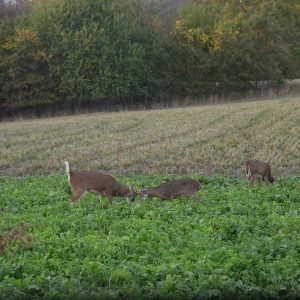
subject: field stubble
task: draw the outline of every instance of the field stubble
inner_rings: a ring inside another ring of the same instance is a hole
[[[255,101],[239,103],[147,111],[139,111],[112,113],[100,113],[54,118],[0,123],[0,175],[11,175],[46,174],[54,172],[64,173],[63,161],[67,159],[76,168],[103,170],[113,174],[184,174],[193,173],[209,175],[215,173],[240,176],[242,172],[241,167],[244,160],[251,158],[262,159],[270,162],[276,174],[294,174],[299,172],[300,136],[300,97],[291,97],[265,101]]]

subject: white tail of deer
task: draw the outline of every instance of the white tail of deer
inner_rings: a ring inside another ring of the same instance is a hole
[[[68,181],[71,187],[73,195],[71,199],[72,202],[75,203],[79,200],[85,192],[95,192],[103,196],[107,197],[111,204],[114,196],[118,196],[125,197],[129,200],[134,201],[136,194],[134,187],[125,187],[121,185],[111,176],[107,174],[103,174],[95,171],[86,171],[86,170],[74,172],[71,167],[68,161],[65,162],[66,168],[66,173],[68,177]]]
[[[152,188],[143,189],[139,192],[144,199],[150,196],[151,197],[157,197],[162,199],[163,200],[169,200],[177,198],[181,196],[188,196],[194,198],[194,199],[199,201],[200,199],[197,193],[200,188],[200,184],[198,181],[191,179],[178,179],[180,180],[175,180],[163,183],[156,187]]]
[[[256,180],[258,182],[259,176],[263,176],[262,177],[266,183],[273,183],[275,180],[271,173],[271,169],[269,163],[259,160],[247,160],[244,165],[245,172],[249,182],[249,186],[253,186]]]

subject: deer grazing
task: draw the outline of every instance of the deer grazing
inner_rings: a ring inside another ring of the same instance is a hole
[[[258,183],[259,176],[262,176],[265,182],[268,183],[272,183],[276,180],[275,179],[271,174],[271,169],[269,164],[263,161],[259,160],[247,160],[244,167],[246,172],[246,175],[249,181],[249,186],[253,186],[254,182],[257,181]]]
[[[139,192],[143,198],[144,199],[150,196],[151,197],[157,197],[163,200],[169,200],[177,198],[181,196],[188,196],[194,198],[194,199],[199,201],[200,199],[196,192],[200,189],[200,184],[198,181],[191,179],[178,179],[180,180],[175,180],[167,182],[165,182],[156,187],[152,188],[143,189]]]
[[[106,196],[111,204],[114,196],[128,197],[126,198],[132,201],[135,199],[136,195],[135,189],[132,187],[125,187],[121,185],[111,176],[107,174],[103,174],[95,171],[79,171],[75,172],[71,169],[70,165],[67,161],[65,162],[66,168],[66,172],[68,177],[68,181],[71,187],[73,195],[71,199],[72,202],[75,203],[80,199],[85,192],[94,192],[98,193],[102,196]]]

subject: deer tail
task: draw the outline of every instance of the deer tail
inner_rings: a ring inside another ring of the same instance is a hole
[[[65,161],[66,170],[66,174],[68,175],[69,178],[73,173],[72,170],[68,161]]]
[[[250,166],[246,164],[245,170],[247,178],[248,177],[252,176],[251,175],[251,173]]]

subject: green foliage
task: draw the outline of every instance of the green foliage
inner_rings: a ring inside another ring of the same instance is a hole
[[[60,106],[69,107],[83,103],[100,103],[104,101],[139,103],[149,99],[158,99],[165,100],[171,97],[203,97],[217,94],[227,95],[232,92],[250,89],[258,90],[262,87],[277,87],[286,80],[299,77],[300,63],[300,9],[299,0],[254,0],[250,1],[230,0],[154,0],[150,1],[138,0],[96,0],[92,1],[78,0],[25,0],[5,2],[0,2],[3,12],[0,16],[0,83],[2,88],[0,92],[0,107],[10,111],[21,108],[34,107],[46,107],[59,102]]]
[[[1,45],[6,41],[9,36],[14,34],[15,26],[15,22],[9,19],[4,19],[6,20],[1,20],[0,25],[0,45]],[[0,59],[1,57],[0,64],[0,85],[1,87],[4,85],[5,79],[5,69],[3,65],[4,55],[5,51],[1,46],[0,49]],[[0,108],[2,108],[6,99],[1,88],[0,93]]]
[[[236,0],[226,1],[213,0],[208,2],[198,1],[192,6],[184,10],[176,23],[172,33],[175,38],[179,38],[187,47],[191,48],[196,55],[188,57],[193,61],[184,64],[184,68],[194,66],[189,72],[190,82],[195,83],[198,79],[201,83],[205,83],[209,86],[218,83],[218,89],[228,89],[233,90],[247,87],[261,83],[277,84],[282,83],[285,79],[293,77],[299,61],[295,50],[298,44],[299,27],[297,25],[297,11],[293,0],[285,1],[270,0],[258,1],[240,1]],[[203,61],[209,61],[206,65]]]
[[[280,178],[276,184],[266,186],[262,183],[249,191],[246,181],[219,176],[209,177],[198,177],[203,185],[199,194],[202,199],[200,203],[187,198],[170,201],[161,201],[157,199],[143,201],[139,199],[129,205],[124,199],[116,199],[111,206],[104,197],[100,203],[98,196],[87,194],[77,205],[72,206],[69,201],[71,195],[66,176],[54,175],[44,177],[0,178],[0,235],[6,234],[23,223],[27,226],[27,234],[32,236],[31,246],[22,247],[20,243],[12,243],[0,256],[0,299],[32,298],[79,299],[114,299],[127,297],[131,299],[175,298],[202,299],[295,299],[300,297],[299,228],[299,177]],[[131,177],[118,179],[125,184],[133,184],[138,187],[152,186],[172,177],[168,176]]]
[[[295,59],[291,54],[291,48],[294,43],[294,38],[297,32],[295,24],[295,13],[291,1],[284,2],[278,1],[262,1],[258,7],[252,7],[252,13],[245,22],[245,27],[242,33],[242,41],[247,48],[245,48],[250,59],[250,64],[253,68],[250,68],[251,76],[253,73],[253,79],[257,81],[262,80],[268,80],[276,83],[286,78],[292,72]]]
[[[143,30],[131,16],[128,9],[119,1],[103,0],[91,1],[75,1],[66,0],[58,2],[53,0],[47,7],[37,8],[33,16],[33,25],[44,44],[51,51],[50,71],[59,84],[59,90],[68,100],[79,101],[99,100],[109,97],[152,96],[160,84],[157,71],[158,65],[164,58],[162,38],[157,30],[154,35],[150,28]]]
[[[295,43],[293,45],[292,50],[292,54],[295,58],[295,65],[294,63],[295,68],[294,72],[296,73],[292,74],[291,78],[299,78],[300,76],[300,4],[299,0],[295,0],[296,4],[295,6],[296,10],[295,8],[296,29],[297,28],[294,38]]]
[[[42,47],[35,33],[29,29],[20,28],[16,28],[14,34],[9,36],[1,45],[1,51],[3,55],[3,59],[0,63],[0,68],[3,72],[1,77],[2,85],[2,90],[1,94],[5,101],[4,106],[12,110],[27,107],[34,107],[42,104],[46,104],[54,102],[56,98],[52,91],[48,76],[48,56],[46,51]]]

